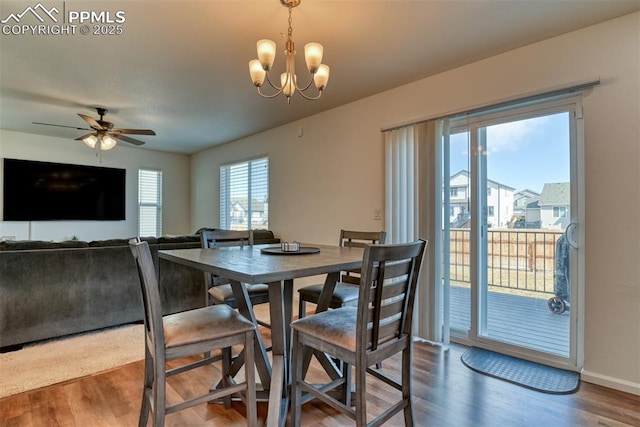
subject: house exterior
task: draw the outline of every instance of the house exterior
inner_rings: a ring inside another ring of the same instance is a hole
[[[526,209],[529,203],[533,200],[539,198],[542,194],[529,189],[525,189],[515,192],[514,195],[513,214],[516,216],[520,216],[524,217]]]
[[[251,219],[252,228],[263,228],[268,222],[268,202],[263,202],[256,199],[251,199],[251,207],[245,197],[244,199],[235,199],[231,201],[230,218],[231,223],[229,228],[236,229],[246,229],[246,226],[242,224],[246,224]],[[243,225],[240,227],[237,225]]]
[[[489,227],[507,227],[512,217],[513,212],[514,188],[492,180],[487,180],[487,223]],[[452,228],[461,228],[468,227],[468,222],[470,217],[469,206],[470,189],[469,186],[469,171],[463,170],[451,176],[450,183],[450,205],[449,220]]]
[[[569,224],[570,220],[570,184],[566,182],[564,183],[546,183],[543,188],[539,203],[539,210],[540,214],[541,228],[552,229],[560,229],[564,230]]]

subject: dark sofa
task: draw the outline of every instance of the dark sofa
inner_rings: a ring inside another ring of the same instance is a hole
[[[91,242],[75,241],[58,242],[30,241],[0,241],[0,348],[5,349],[25,343],[140,321],[144,318],[136,268],[128,244],[128,239],[112,239]],[[162,305],[165,315],[202,306],[205,300],[203,272],[158,258],[158,250],[201,247],[199,234],[173,237],[147,238],[158,274]],[[269,230],[257,230],[254,234],[256,244],[279,242]]]

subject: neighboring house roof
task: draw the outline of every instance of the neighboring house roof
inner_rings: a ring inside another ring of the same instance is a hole
[[[265,210],[265,203],[260,201],[256,199],[252,199],[252,203],[251,207],[252,212],[264,212]],[[233,201],[232,205],[235,210],[237,204],[238,205],[245,211],[247,210],[248,202],[246,198],[242,199],[238,199]]]
[[[540,206],[555,206],[570,205],[570,185],[567,181],[562,183],[545,183],[542,192],[540,199]]]
[[[541,194],[532,190],[528,189],[523,189],[514,193],[514,198],[529,197],[539,197]]]
[[[535,208],[539,208],[540,206],[540,200],[539,198],[536,198],[529,200],[526,206],[526,208],[530,209]]]
[[[514,188],[506,185],[490,179],[487,180],[488,183],[498,187],[513,191],[516,189]],[[451,176],[450,181],[454,180],[455,178],[459,176],[463,176],[467,178],[468,181],[469,177],[469,172],[465,170],[462,170]],[[456,186],[459,187],[460,185]]]

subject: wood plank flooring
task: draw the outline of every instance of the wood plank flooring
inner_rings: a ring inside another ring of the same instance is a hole
[[[413,396],[415,418],[418,426],[456,427],[461,426],[640,426],[640,397],[582,382],[578,392],[570,395],[551,395],[534,391],[476,373],[465,367],[459,359],[465,347],[453,345],[446,351],[423,343],[416,343],[414,347]],[[143,362],[137,362],[107,372],[13,396],[0,400],[0,427],[51,427],[55,426],[80,427],[127,427],[137,425],[143,370]],[[245,426],[244,405],[235,402],[229,411],[217,404],[201,405],[167,416],[167,426]],[[168,393],[170,400],[188,394],[200,387],[208,387],[219,372],[212,366],[185,374],[180,378],[171,378]],[[332,426],[353,425],[351,420],[322,404],[312,402],[303,407],[302,426]],[[373,414],[381,410],[396,394],[373,380],[368,389],[368,413]],[[266,416],[266,403],[261,403],[258,410],[260,421],[264,423]],[[385,363],[385,370],[397,371],[398,359]],[[386,425],[393,426],[404,425],[400,414]],[[320,368],[312,364],[310,375],[321,379]]]

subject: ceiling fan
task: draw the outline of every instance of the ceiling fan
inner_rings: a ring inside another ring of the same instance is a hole
[[[71,128],[79,130],[92,130],[93,132],[89,133],[75,139],[82,140],[87,146],[104,151],[114,148],[116,144],[116,139],[122,141],[139,146],[145,144],[145,142],[126,136],[124,134],[145,135],[157,135],[153,130],[143,129],[113,129],[113,123],[103,120],[108,111],[106,108],[96,107],[97,114],[101,117],[97,120],[89,116],[79,113],[78,114],[92,129],[46,123],[32,122],[35,124]]]

